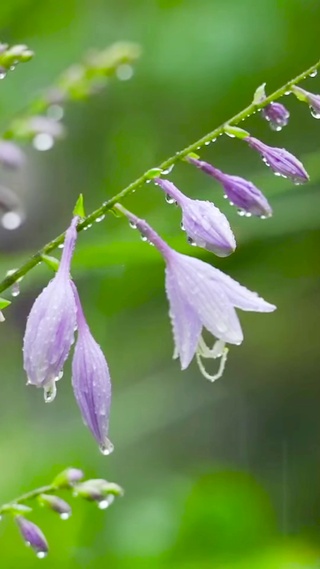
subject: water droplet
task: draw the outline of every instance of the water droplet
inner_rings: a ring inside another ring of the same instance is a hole
[[[188,235],[187,240],[187,242],[192,246],[197,246],[197,245],[194,240],[190,237]]]
[[[131,65],[127,64],[122,64],[117,67],[116,72],[117,78],[122,81],[126,81],[131,79],[134,73],[133,67]]]
[[[180,226],[182,231],[186,231],[185,227],[184,226],[183,222],[181,222]]]
[[[232,206],[234,206],[234,202],[230,201],[229,200],[229,204]]]
[[[105,456],[109,455],[113,452],[114,448],[114,446],[111,442],[110,440],[106,439],[105,443],[101,445],[100,446],[100,452]]]
[[[98,502],[98,508],[102,510],[106,509],[107,508],[113,503],[115,498],[114,495],[110,494],[111,495],[107,496]]]
[[[56,393],[56,389],[55,380],[51,380],[50,384],[49,384],[46,386],[44,386],[44,400],[46,403],[50,403],[51,402],[55,399]]]
[[[8,230],[14,230],[18,228],[21,225],[22,221],[22,217],[20,213],[13,211],[9,211],[11,212],[7,212],[2,216],[1,221],[1,223],[4,228]]]
[[[283,126],[280,125],[273,122],[270,122],[270,127],[273,131],[280,132],[282,130]]]
[[[9,68],[10,71],[14,71],[15,69],[15,65],[11,65]]]
[[[263,220],[267,219],[267,216],[265,215],[260,215],[260,219]]]
[[[252,217],[252,213],[250,212],[246,212],[245,215],[245,217],[249,218]]]
[[[141,240],[144,242],[147,242],[148,241],[148,237],[142,234],[141,236]]]
[[[230,132],[227,132],[226,130],[225,134],[231,138],[235,138],[235,134],[234,134]]]
[[[137,227],[136,223],[135,223],[131,221],[129,223],[130,228],[135,229],[137,229]]]
[[[228,199],[228,198],[227,194],[224,194],[223,197],[224,199]]]
[[[47,112],[48,117],[56,121],[58,121],[62,119],[64,114],[63,108],[59,105],[57,104],[53,104],[48,107]]]
[[[2,71],[0,73],[0,80],[5,79],[6,75],[6,72]]]
[[[203,147],[200,146],[197,146],[196,149],[199,150]]]
[[[309,75],[311,77],[316,77],[318,72],[316,68],[314,71],[313,69],[312,73],[311,71]]]
[[[12,286],[11,289],[11,293],[12,297],[16,297],[19,296],[20,292],[20,287],[19,282],[15,282]]]
[[[239,216],[243,217],[247,214],[246,213],[244,210],[240,209],[239,208],[237,212]]]
[[[36,150],[41,151],[46,151],[52,148],[54,144],[54,140],[52,136],[50,134],[46,133],[39,133],[38,135],[37,133],[33,140],[33,145]]]
[[[279,177],[282,175],[278,172],[274,172],[274,175],[278,177]]]
[[[62,243],[58,245],[59,250],[60,249],[63,249],[64,247],[64,243]]]
[[[283,94],[287,96],[291,94],[291,90],[286,90],[288,91],[284,91],[286,92]]]
[[[104,214],[100,216],[101,217],[96,218],[95,222],[97,223],[101,222],[105,219],[105,215]]]
[[[173,198],[170,196],[166,194],[165,197],[166,202],[171,205],[171,204],[175,204],[176,203],[174,198]]]
[[[46,557],[47,556],[47,552],[45,551],[38,551],[36,554],[37,558],[42,559]]]
[[[312,107],[310,107],[310,111],[312,116],[317,119],[320,119],[320,114],[319,110],[317,110]]]
[[[60,514],[60,519],[65,520],[69,519],[71,516],[71,512],[64,512]]]
[[[211,140],[207,141],[203,144],[206,146],[210,145],[211,141],[209,141]]]
[[[213,143],[216,142],[217,138],[215,137],[211,139],[212,144]]]

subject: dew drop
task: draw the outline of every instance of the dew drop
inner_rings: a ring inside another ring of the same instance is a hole
[[[312,107],[310,107],[310,111],[312,116],[316,119],[320,119],[320,112],[318,111]]]
[[[142,234],[141,236],[141,240],[144,242],[148,242],[148,237]]]
[[[250,212],[245,212],[245,217],[249,218],[252,217],[252,213]]]
[[[37,558],[42,559],[46,557],[47,556],[47,552],[45,551],[38,551],[36,554]]]
[[[224,199],[228,199],[228,198],[227,194],[224,194],[223,197]]]
[[[235,138],[235,135],[233,133],[229,132],[226,131],[225,134],[231,138]]]
[[[267,216],[266,215],[262,215],[260,216],[259,216],[261,220],[263,220],[267,219]]]
[[[185,227],[184,226],[183,222],[181,222],[180,226],[182,231],[186,231]]]
[[[209,141],[211,140],[207,141],[204,143],[206,147],[207,146],[210,145],[211,141]]]
[[[165,199],[167,203],[171,205],[171,204],[175,204],[175,202],[176,204],[175,199],[170,196],[166,194]]]
[[[135,229],[137,229],[137,227],[136,223],[135,223],[131,221],[129,223],[130,228]]]
[[[4,228],[8,230],[14,230],[18,228],[21,225],[22,221],[22,215],[17,212],[13,211],[9,211],[4,214],[1,219],[1,223]]]
[[[187,240],[187,242],[192,246],[197,246],[197,245],[194,240],[190,237],[188,235]]]
[[[45,403],[49,403],[51,402],[55,399],[56,393],[56,389],[55,380],[52,380],[51,383],[44,387],[44,399]]]
[[[52,148],[54,144],[54,140],[52,136],[50,134],[46,133],[39,133],[38,135],[37,133],[33,140],[33,145],[36,150],[41,151],[46,151]]]
[[[60,249],[63,249],[64,248],[64,244],[62,243],[58,245],[59,250]]]
[[[0,73],[0,80],[5,79],[6,75],[6,72],[2,71]]]
[[[172,165],[167,168],[168,169],[162,170],[162,174],[167,175],[171,173],[174,168],[174,164],[172,164]]]
[[[291,94],[291,90],[286,90],[288,91],[284,91],[286,92],[283,94],[287,96]]]
[[[270,122],[270,127],[273,131],[280,132],[282,129],[284,127],[280,125],[272,122]]]
[[[318,72],[316,68],[314,71],[313,69],[312,73],[311,71],[309,75],[311,77],[316,77]]]
[[[131,65],[127,64],[122,64],[117,67],[116,72],[117,78],[122,81],[126,81],[131,79],[134,73],[133,67]]]
[[[278,172],[274,172],[274,175],[278,177],[279,177],[282,175]]]
[[[9,68],[10,71],[14,71],[15,69],[15,65],[11,65]]]
[[[69,519],[71,517],[71,513],[69,512],[64,512],[60,514],[60,519],[65,520]]]
[[[114,450],[114,446],[109,439],[106,439],[106,441],[103,445],[102,443],[99,448],[101,453],[105,456],[106,456],[110,455],[113,451]]]
[[[240,209],[239,208],[237,212],[239,216],[243,217],[247,214],[246,213],[244,210]]]
[[[96,218],[95,222],[97,223],[101,222],[105,219],[105,215],[104,214],[100,216],[101,217]]]
[[[16,282],[12,285],[11,289],[11,293],[12,297],[16,297],[19,296],[20,292],[20,286],[18,282]]]
[[[98,502],[98,508],[102,510],[106,509],[107,508],[113,503],[115,498],[114,495],[111,494]]]
[[[232,206],[234,206],[234,202],[230,201],[229,200],[229,204]]]

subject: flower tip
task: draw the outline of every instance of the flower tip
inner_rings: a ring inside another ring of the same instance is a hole
[[[111,454],[114,450],[114,446],[112,442],[107,438],[106,438],[104,442],[99,446],[100,452],[105,456],[107,456]]]

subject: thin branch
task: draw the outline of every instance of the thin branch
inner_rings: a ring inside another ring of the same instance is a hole
[[[165,171],[169,169],[187,156],[187,155],[200,149],[215,138],[224,133],[226,125],[238,125],[240,122],[249,117],[255,112],[263,108],[270,103],[277,100],[291,90],[292,86],[299,83],[316,72],[320,66],[320,59],[319,61],[275,91],[265,99],[257,104],[253,102],[243,110],[192,144],[183,149],[167,159],[158,166],[158,169]],[[137,189],[150,179],[150,170],[148,170],[117,194],[103,204],[84,219],[77,227],[78,232],[90,226],[98,219],[102,217],[111,210],[116,203],[121,201],[126,197]],[[63,233],[48,243],[36,253],[11,275],[4,278],[0,284],[0,293],[12,286],[17,280],[23,277],[38,264],[42,261],[42,255],[50,253],[63,243],[64,239],[64,233]]]
[[[0,515],[8,510],[8,506],[16,504],[23,504],[29,500],[36,498],[44,493],[48,493],[52,494],[59,489],[53,485],[47,485],[35,489],[30,491],[11,501],[6,504],[0,505]]]

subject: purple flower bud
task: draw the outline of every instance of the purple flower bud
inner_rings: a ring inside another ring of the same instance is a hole
[[[280,103],[276,102],[272,102],[261,110],[262,115],[270,124],[270,128],[273,130],[278,131],[282,130],[283,127],[287,125],[290,117],[290,114],[286,107]]]
[[[206,162],[190,157],[188,161],[204,172],[213,177],[220,183],[224,189],[225,194],[229,200],[231,204],[239,208],[239,213],[246,216],[254,215],[262,218],[266,218],[272,216],[272,210],[267,200],[260,190],[252,183],[240,177],[226,174]]]
[[[320,119],[320,94],[314,94],[303,89],[297,86],[293,86],[292,91],[296,96],[300,100],[307,103],[310,108],[312,116],[317,119]]]
[[[74,490],[74,495],[81,497],[87,500],[97,502],[100,509],[104,509],[113,503],[115,496],[123,496],[123,490],[121,487],[114,483],[109,482],[103,479],[91,479],[77,485]]]
[[[89,428],[96,439],[103,454],[107,455],[111,453],[113,449],[113,445],[108,438],[110,406],[111,402],[111,384],[108,366],[102,350],[93,337],[84,316],[76,287],[73,285],[74,293],[77,309],[77,316],[78,336],[74,352],[72,367],[72,383],[75,397],[81,412],[84,423]]]
[[[46,506],[56,512],[60,515],[61,519],[66,520],[71,516],[72,512],[71,506],[65,501],[58,496],[45,494],[41,494],[39,497],[39,501],[41,505]]]
[[[182,211],[182,226],[188,236],[188,241],[201,247],[213,252],[219,256],[224,257],[232,253],[236,247],[235,239],[227,218],[220,211],[214,204],[208,201],[203,201],[191,199],[186,196],[169,181],[161,178],[155,178],[155,183],[161,187],[171,199],[178,203]]]
[[[75,217],[66,233],[64,247],[60,265],[55,276],[37,298],[30,312],[27,322],[24,340],[24,368],[28,377],[28,384],[32,384],[38,387],[44,387],[45,401],[52,401],[56,393],[56,381],[62,377],[64,364],[67,358],[74,339],[74,334],[76,326],[76,305],[70,277],[70,264],[77,236],[76,227],[79,219]]]
[[[25,156],[19,146],[12,142],[4,140],[0,140],[0,164],[12,169],[18,169],[24,164],[25,160]]]
[[[56,488],[69,488],[83,479],[84,475],[83,471],[79,469],[70,467],[72,468],[68,468],[57,475],[53,482],[53,486]]]
[[[24,517],[22,516],[16,516],[16,521],[18,525],[22,536],[27,546],[31,546],[34,551],[35,551],[38,558],[42,558],[46,556],[48,552],[48,544],[46,539],[44,535],[38,526]]]
[[[293,155],[283,148],[270,147],[254,137],[249,136],[244,139],[250,147],[258,151],[266,165],[272,169],[276,175],[291,179],[296,184],[300,184],[305,183],[309,180],[309,176],[301,162]]]

